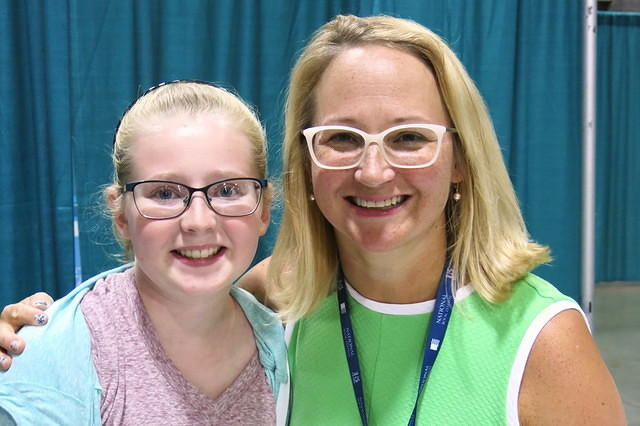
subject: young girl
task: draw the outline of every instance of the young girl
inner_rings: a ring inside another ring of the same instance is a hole
[[[56,320],[44,327],[25,330],[22,335],[34,349],[15,359],[11,371],[0,375],[0,424],[273,424],[275,420],[275,400],[280,384],[286,381],[286,355],[280,322],[248,293],[231,285],[253,260],[260,236],[266,231],[269,221],[270,189],[265,179],[266,167],[265,134],[257,118],[247,106],[228,91],[203,82],[177,81],[151,88],[126,111],[116,131],[113,149],[114,181],[104,192],[118,240],[134,263],[95,276],[52,306],[47,313]]]

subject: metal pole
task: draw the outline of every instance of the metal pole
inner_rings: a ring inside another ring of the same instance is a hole
[[[581,264],[581,304],[591,326],[593,326],[592,307],[595,279],[595,239],[594,235],[595,225],[595,140],[596,118],[595,114],[596,108],[596,43],[597,11],[596,0],[584,0],[584,17],[583,48],[583,108],[582,197],[582,241]]]

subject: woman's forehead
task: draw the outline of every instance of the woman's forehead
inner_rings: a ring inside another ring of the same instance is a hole
[[[409,122],[428,122],[449,125],[448,115],[443,104],[436,79],[431,69],[419,58],[403,49],[392,48],[380,45],[366,45],[349,48],[340,53],[329,65],[321,77],[314,94],[314,125],[345,123],[349,124],[375,117],[386,122],[380,127]]]

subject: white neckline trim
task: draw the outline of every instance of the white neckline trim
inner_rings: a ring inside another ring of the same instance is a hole
[[[551,304],[539,313],[529,326],[519,346],[511,371],[508,384],[506,404],[506,415],[508,425],[520,426],[518,407],[519,393],[522,380],[527,361],[533,345],[539,334],[546,324],[554,317],[561,312],[566,310],[575,309],[581,313],[587,325],[589,324],[586,316],[583,311],[577,303],[573,301],[564,300]]]
[[[349,293],[357,302],[370,310],[380,313],[396,315],[413,315],[433,312],[435,300],[430,300],[422,302],[403,304],[394,304],[375,301],[367,298],[359,293],[345,280],[346,287]],[[471,285],[465,285],[457,290],[454,299],[459,301],[467,297],[475,291]]]
[[[290,398],[290,390],[291,378],[288,361],[286,362],[287,369],[287,375],[289,379],[286,383],[281,383],[276,404],[276,426],[286,426],[289,412]],[[285,324],[284,337],[287,350],[289,345],[296,322],[295,322]]]

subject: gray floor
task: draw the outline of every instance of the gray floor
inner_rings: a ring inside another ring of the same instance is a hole
[[[629,425],[640,426],[640,283],[620,283],[614,282],[598,284],[595,289],[593,307],[593,333],[602,355],[615,380],[623,400]]]

